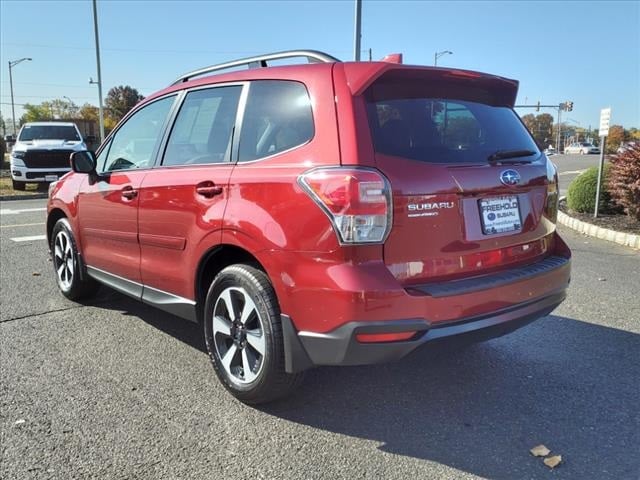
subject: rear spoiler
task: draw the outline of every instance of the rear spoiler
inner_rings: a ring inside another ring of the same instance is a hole
[[[387,83],[412,81],[423,82],[434,82],[440,84],[456,84],[460,86],[467,86],[486,91],[491,93],[492,104],[500,106],[514,107],[518,91],[519,81],[489,74],[466,70],[433,67],[415,66],[384,62],[350,62],[348,63],[336,64],[343,68],[352,95],[356,96],[361,95],[372,85],[377,82]]]

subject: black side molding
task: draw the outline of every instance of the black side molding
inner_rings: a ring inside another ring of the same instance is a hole
[[[558,256],[550,256],[536,263],[526,266],[513,268],[492,274],[484,275],[466,279],[411,286],[405,290],[412,295],[428,295],[436,298],[450,296],[458,295],[496,288],[508,284],[529,279],[570,265],[570,259]]]

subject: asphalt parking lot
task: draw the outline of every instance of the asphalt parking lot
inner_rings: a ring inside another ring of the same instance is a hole
[[[0,479],[136,478],[147,479],[228,478],[356,478],[631,479],[640,478],[640,256],[639,252],[560,229],[574,253],[572,286],[567,301],[552,314],[511,335],[459,351],[448,343],[420,350],[400,362],[382,366],[320,369],[310,372],[303,387],[290,399],[258,408],[246,407],[227,394],[214,377],[198,327],[104,289],[90,306],[67,302],[57,291],[43,238],[45,200],[0,202],[0,416],[1,442]],[[528,450],[541,443],[563,457],[563,463],[552,472]]]

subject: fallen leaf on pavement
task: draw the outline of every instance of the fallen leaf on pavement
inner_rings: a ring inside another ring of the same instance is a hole
[[[18,425],[23,424],[27,421],[23,419],[19,419],[13,424]]]
[[[542,444],[539,445],[531,449],[530,452],[533,455],[537,457],[542,457],[547,455],[551,452],[550,451],[547,447]]]
[[[544,459],[544,464],[553,469],[554,468],[560,464],[562,460],[562,456],[560,455],[556,455]]]
[[[41,273],[39,272],[33,272],[32,275],[35,276],[41,276]]]

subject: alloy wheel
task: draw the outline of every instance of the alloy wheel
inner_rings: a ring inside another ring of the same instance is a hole
[[[54,263],[57,274],[57,279],[61,288],[66,291],[70,290],[74,280],[75,258],[70,238],[66,231],[60,230],[55,238],[54,245]]]
[[[213,310],[212,326],[213,338],[216,352],[227,375],[237,382],[243,384],[251,383],[258,377],[264,365],[266,346],[263,321],[254,302],[244,288],[236,287],[229,287],[222,291],[217,300]]]

